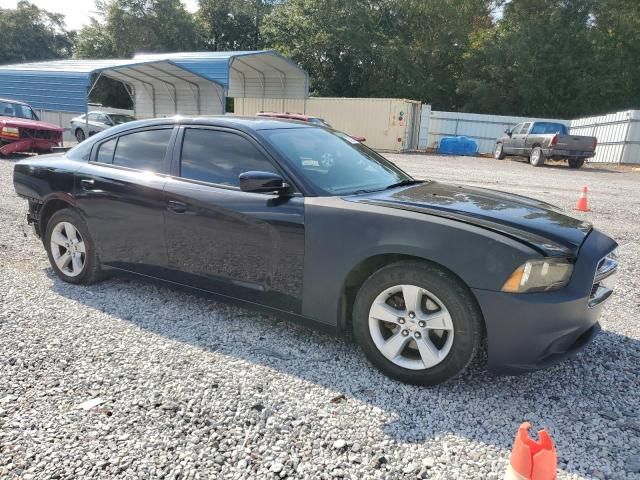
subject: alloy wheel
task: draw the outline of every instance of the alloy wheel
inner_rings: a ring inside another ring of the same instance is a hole
[[[378,295],[371,306],[369,313],[369,330],[372,339],[378,349],[388,360],[401,367],[413,370],[428,369],[442,362],[450,352],[453,343],[454,331],[453,321],[446,307],[434,294],[423,288],[413,285],[396,285],[385,290]]]
[[[52,255],[58,269],[65,275],[70,277],[74,277],[80,274],[84,270],[86,258],[86,249],[84,241],[79,231],[75,226],[68,222],[60,222],[54,228],[51,233],[50,244]]]

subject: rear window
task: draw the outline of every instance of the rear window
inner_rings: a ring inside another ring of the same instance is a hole
[[[567,135],[568,133],[567,127],[563,124],[559,123],[547,122],[536,122],[531,130],[531,134],[556,134]]]

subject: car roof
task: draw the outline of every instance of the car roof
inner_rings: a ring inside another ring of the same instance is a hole
[[[280,129],[295,128],[320,128],[309,123],[286,119],[278,119],[267,117],[250,117],[227,115],[221,115],[217,116],[180,116],[139,120],[123,124],[108,130],[116,133],[139,128],[166,125],[195,125],[214,126],[232,128],[245,131],[254,131]]]
[[[23,105],[27,106],[31,106],[27,103],[19,100],[4,98],[0,98],[0,101],[5,102],[14,103]]]

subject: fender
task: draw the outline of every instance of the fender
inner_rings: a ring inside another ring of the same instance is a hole
[[[305,198],[305,251],[302,310],[303,316],[336,326],[345,281],[352,269],[367,259],[382,254],[402,255],[421,258],[439,264],[459,277],[469,287],[496,291],[500,289],[507,277],[528,259],[542,257],[539,251],[523,243],[494,231],[487,230],[474,225],[427,214],[368,204],[358,204],[334,197]]]

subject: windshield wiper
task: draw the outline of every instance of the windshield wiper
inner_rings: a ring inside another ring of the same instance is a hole
[[[424,183],[422,182],[424,181],[411,179],[412,180],[403,180],[399,182],[389,185],[383,190],[388,190],[394,188],[402,186],[415,185],[413,184]]]

